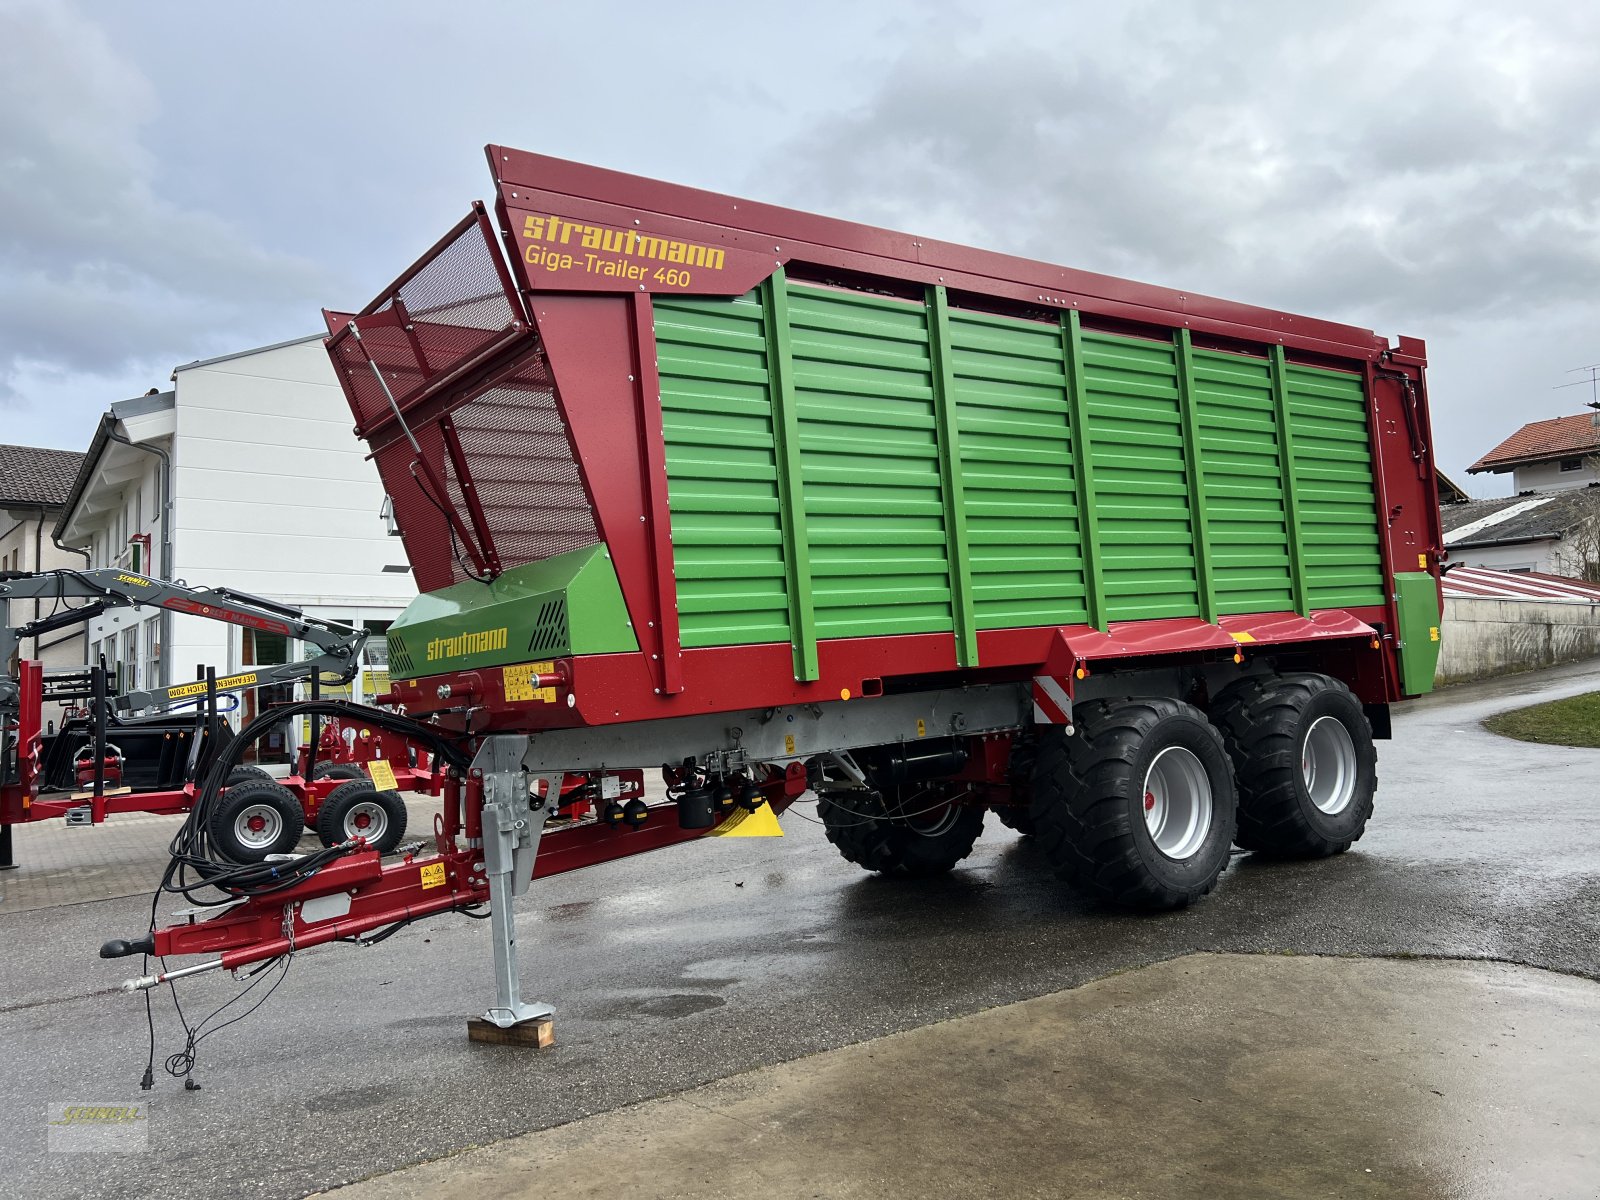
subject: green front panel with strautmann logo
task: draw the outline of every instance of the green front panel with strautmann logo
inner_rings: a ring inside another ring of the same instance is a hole
[[[626,652],[638,649],[608,550],[599,544],[509,570],[489,583],[467,581],[417,597],[387,631],[391,677],[398,679],[512,664],[571,655]]]
[[[1395,594],[1399,625],[1399,658],[1402,689],[1405,694],[1414,695],[1430,692],[1433,687],[1440,651],[1440,626],[1441,618],[1438,582],[1433,575],[1423,572],[1405,572],[1394,575]]]

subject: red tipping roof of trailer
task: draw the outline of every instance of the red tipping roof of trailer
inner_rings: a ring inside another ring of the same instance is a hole
[[[511,241],[527,216],[552,212],[564,218],[593,221],[616,229],[679,232],[691,225],[699,239],[735,255],[760,255],[772,267],[799,261],[1006,298],[1025,305],[1079,309],[1118,319],[1189,328],[1194,332],[1285,345],[1336,356],[1373,361],[1390,348],[1388,340],[1370,330],[863,225],[490,144],[486,150],[499,190],[500,210]],[[553,286],[517,254],[514,241],[511,255],[530,291]],[[1403,338],[1398,350],[1420,364],[1426,352],[1420,340]],[[644,281],[639,291],[675,291]],[[744,291],[743,272],[732,272]],[[632,290],[628,283],[606,290]]]

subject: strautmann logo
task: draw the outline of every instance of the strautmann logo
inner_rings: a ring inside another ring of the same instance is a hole
[[[430,662],[506,649],[508,642],[508,627],[501,627],[496,629],[462,634],[458,636],[432,639],[427,645],[427,659]]]

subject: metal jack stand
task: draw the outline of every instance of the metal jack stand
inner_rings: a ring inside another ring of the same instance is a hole
[[[513,901],[531,886],[534,861],[547,816],[560,795],[561,777],[545,781],[548,789],[542,797],[531,792],[529,776],[521,765],[530,739],[504,735],[484,742],[470,771],[481,777],[483,788],[482,824],[484,864],[490,891],[490,929],[493,948],[496,989],[495,1004],[480,1018],[468,1020],[470,1040],[542,1047],[553,1042],[552,1006],[521,1000]]]

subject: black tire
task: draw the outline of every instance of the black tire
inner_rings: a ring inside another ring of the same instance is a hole
[[[819,799],[818,812],[826,827],[826,836],[846,860],[889,877],[922,878],[946,873],[970,854],[982,830],[984,811],[979,805],[959,803],[963,796],[954,785],[939,781],[923,784],[907,784],[887,792],[851,792],[834,799],[825,796]]]
[[[239,765],[231,768],[224,787],[232,787],[250,780],[261,780],[274,781],[270,773],[258,766],[252,765]]]
[[[1019,804],[997,805],[990,809],[1002,824],[1026,837],[1036,835],[1037,828],[1030,811]]]
[[[249,778],[223,792],[210,816],[208,825],[211,842],[221,856],[236,863],[260,862],[269,854],[288,853],[294,849],[302,834],[304,813],[301,804],[289,790],[271,779]]]
[[[1270,857],[1317,858],[1341,853],[1362,836],[1373,811],[1376,785],[1376,753],[1370,724],[1358,700],[1342,682],[1321,674],[1297,673],[1240,682],[1222,693],[1213,704],[1213,719],[1221,730],[1236,772],[1239,795],[1237,845]],[[1341,744],[1336,728],[1321,724],[1327,717],[1338,723],[1349,742]]]
[[[1090,701],[1076,708],[1077,732],[1071,738],[1056,729],[1042,739],[1034,766],[1031,813],[1040,846],[1060,878],[1091,899],[1117,907],[1157,911],[1185,907],[1210,892],[1228,861],[1235,828],[1236,795],[1232,769],[1220,735],[1197,709],[1174,699]],[[1145,812],[1157,812],[1154,789],[1161,790],[1160,810],[1173,824],[1153,831]],[[1174,770],[1188,783],[1187,788],[1169,782]],[[1158,836],[1175,852],[1170,855],[1157,844]],[[1163,759],[1169,749],[1188,752]]]
[[[373,848],[384,854],[392,852],[404,836],[407,823],[407,809],[400,795],[393,791],[377,791],[369,780],[351,780],[336,787],[321,804],[316,820],[316,833],[324,846],[331,846],[355,836],[366,836]]]
[[[365,771],[356,764],[324,762],[316,765],[313,769],[311,777],[313,781],[327,779],[350,780],[357,780],[367,778]]]

